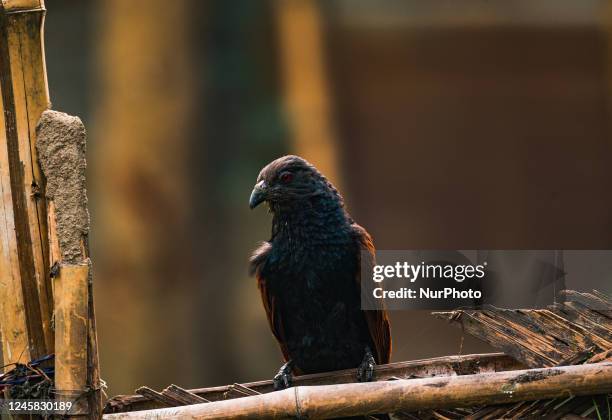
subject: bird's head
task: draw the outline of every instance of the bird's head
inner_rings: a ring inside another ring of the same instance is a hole
[[[328,180],[311,164],[301,157],[291,155],[287,155],[273,161],[264,167],[259,174],[258,178],[250,197],[249,204],[251,210],[263,202],[268,202],[272,210],[283,208],[291,208],[305,203],[318,196],[327,196],[341,203],[341,199],[338,193]]]

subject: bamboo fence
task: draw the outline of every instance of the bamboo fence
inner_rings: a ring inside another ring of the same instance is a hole
[[[71,182],[79,195],[85,197],[84,180],[66,175],[82,173],[85,165],[84,151],[85,132],[79,120],[60,113],[43,113],[50,105],[45,64],[43,34],[45,7],[43,0],[3,0],[0,5],[0,89],[1,93],[0,134],[0,276],[0,336],[2,340],[2,364],[9,368],[16,364],[27,365],[31,360],[44,358],[44,365],[51,363],[49,355],[55,354],[54,392],[58,399],[67,399],[75,402],[74,415],[97,418],[101,416],[101,399],[91,275],[86,229],[71,232],[66,216],[75,210],[88,219],[86,201],[70,202],[57,190],[52,192],[50,186]],[[57,164],[63,152],[74,152],[75,160]],[[47,156],[41,156],[41,138],[47,138],[47,148]],[[71,135],[65,123],[76,124],[77,131]],[[75,248],[70,244],[69,237],[77,238]]]

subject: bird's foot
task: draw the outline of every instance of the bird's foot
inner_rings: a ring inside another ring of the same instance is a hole
[[[279,370],[277,374],[274,376],[273,381],[274,390],[280,390],[288,388],[291,386],[293,378],[292,372],[292,368],[293,362],[290,360],[282,366]]]
[[[357,370],[357,380],[360,382],[369,382],[373,380],[374,374],[374,368],[376,364],[375,360],[369,347],[366,347],[364,357],[362,361]]]

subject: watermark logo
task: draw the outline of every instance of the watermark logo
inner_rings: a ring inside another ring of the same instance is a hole
[[[431,278],[439,278],[452,279],[458,282],[462,282],[467,279],[476,278],[481,279],[485,277],[485,270],[487,262],[476,265],[472,265],[430,264],[423,261],[417,265],[399,261],[392,265],[374,265],[372,279],[375,282],[381,282],[386,279],[395,278],[403,278],[408,279],[413,282],[420,278],[426,279]]]
[[[390,310],[421,309],[451,310],[459,308],[476,309],[489,305],[505,308],[544,308],[564,300],[563,289],[571,289],[581,291],[599,290],[608,293],[612,292],[609,280],[612,276],[612,250],[581,250],[577,251],[563,250],[436,250],[416,251],[378,250],[374,262],[368,253],[364,252],[361,259],[361,300],[363,309],[378,309],[383,306]]]

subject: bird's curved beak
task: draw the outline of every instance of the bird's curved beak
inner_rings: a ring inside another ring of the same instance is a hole
[[[250,209],[254,209],[256,207],[261,203],[266,200],[267,186],[263,180],[255,185],[250,196],[249,205]]]

